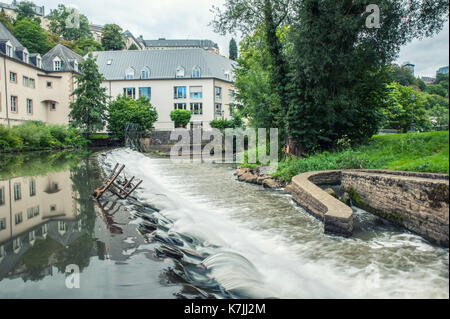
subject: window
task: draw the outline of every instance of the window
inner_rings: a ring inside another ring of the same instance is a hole
[[[36,184],[35,180],[31,180],[29,184],[30,197],[32,197],[36,195]]]
[[[124,96],[129,97],[133,99],[137,98],[136,97],[136,92],[135,88],[124,88],[123,91]]]
[[[29,234],[29,242],[32,243],[35,241],[35,231],[31,231]]]
[[[200,78],[200,68],[198,67],[194,67],[193,70],[192,74],[192,78]]]
[[[191,103],[190,105],[191,113],[195,115],[202,115],[203,113],[202,103]]]
[[[27,110],[27,114],[31,114],[29,115],[33,114],[33,101],[31,99],[27,99],[26,102]]]
[[[179,66],[176,71],[176,78],[184,78],[185,76],[185,71],[183,67]]]
[[[149,79],[150,77],[150,70],[146,67],[144,67],[141,72],[141,79]]]
[[[202,87],[200,86],[198,87],[190,87],[190,98],[193,99],[201,99],[202,97]]]
[[[17,113],[18,111],[17,103],[18,99],[16,96],[11,96],[11,112],[13,113]]]
[[[48,81],[47,80],[46,87],[48,88],[52,88],[53,87],[52,82]]]
[[[57,57],[53,60],[53,70],[56,71],[61,71],[62,64],[61,60]]]
[[[215,116],[220,116],[224,115],[222,113],[222,104],[220,103],[215,103]]]
[[[37,57],[36,61],[36,65],[38,68],[42,68],[42,59],[38,57]]]
[[[229,103],[230,102],[234,102],[234,90],[228,90]]]
[[[17,83],[17,74],[13,72],[10,72],[10,82]]]
[[[110,59],[108,60],[107,61],[107,65],[111,65],[112,64],[112,60]]]
[[[55,111],[56,109],[56,103],[52,102],[50,104],[50,109],[51,111]]]
[[[15,183],[17,184],[14,184],[14,199],[17,201],[21,199],[21,185],[19,183]]]
[[[174,110],[186,110],[186,103],[175,103],[174,106]]]
[[[0,187],[0,206],[4,205],[5,203],[5,191],[4,187]]]
[[[29,63],[29,54],[25,52],[23,54],[23,60],[25,63]]]
[[[126,73],[125,76],[127,80],[133,80],[135,76],[135,70],[132,68],[128,68],[125,73]]]
[[[0,218],[0,231],[3,230],[7,229],[6,228],[6,218],[2,218],[1,220]]]
[[[35,206],[33,211],[34,217],[39,216],[39,211],[40,213],[39,206]]]
[[[222,88],[218,87],[215,87],[215,99],[217,100],[221,100],[222,98]]]
[[[22,248],[22,243],[20,238],[17,238],[13,240],[13,250],[17,253],[18,250]]]
[[[30,78],[29,81],[29,87],[33,89],[35,88],[35,80],[32,78]]]
[[[50,209],[51,212],[55,212],[56,210],[56,205],[52,205],[51,204]]]
[[[6,48],[6,50],[7,56],[12,57],[13,57],[13,47],[11,45],[7,45]]]
[[[149,87],[142,87],[140,88],[139,89],[139,96],[141,97],[145,97],[149,99],[151,98],[151,88]]]
[[[23,85],[26,87],[30,86],[29,85],[29,78],[24,76],[23,77]]]
[[[224,74],[227,81],[231,81],[231,72],[229,71],[225,71]]]
[[[34,208],[28,208],[27,211],[27,217],[28,219],[32,219],[34,217],[33,212],[34,212]]]
[[[75,59],[73,63],[74,65],[74,70],[78,72],[79,70],[79,66],[77,61]]]
[[[174,99],[185,99],[186,97],[186,87],[184,86],[177,86],[175,87],[174,88]]]
[[[17,225],[23,222],[23,216],[22,212],[15,214],[15,225]]]

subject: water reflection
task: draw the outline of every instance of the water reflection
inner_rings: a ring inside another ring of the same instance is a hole
[[[93,227],[94,220],[86,214],[85,200],[87,195],[80,191],[79,184],[89,182],[82,179],[87,167],[82,164],[72,171],[70,170],[81,158],[81,154],[75,155],[71,153],[35,154],[12,157],[2,157],[2,177],[0,181],[0,281],[6,278],[10,279],[21,278],[25,281],[29,280],[36,281],[53,274],[54,268],[63,273],[67,264],[76,263],[82,267],[88,265],[94,240],[90,236],[89,228]],[[6,174],[11,176],[7,179],[3,178]]]

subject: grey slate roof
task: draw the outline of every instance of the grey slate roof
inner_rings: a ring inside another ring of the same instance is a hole
[[[218,48],[217,44],[210,40],[175,40],[159,39],[157,40],[144,40],[144,43],[146,47],[169,47],[167,48],[174,47],[191,47],[206,48],[204,47],[211,48]]]
[[[7,41],[7,40],[11,41],[12,45],[15,47],[19,48],[23,48],[23,46],[5,26],[0,22],[0,41],[2,40]]]
[[[150,71],[150,79],[171,79],[176,77],[176,71],[179,66],[183,67],[185,71],[185,78],[192,78],[192,71],[194,67],[200,67],[200,78],[215,78],[228,81],[225,72],[230,72],[232,81],[233,71],[237,63],[227,58],[207,51],[203,49],[194,48],[190,49],[145,50],[139,51],[115,51],[93,52],[96,57],[99,70],[107,80],[124,80],[127,69],[131,67],[135,70],[135,79],[139,79],[142,68],[147,67]],[[108,60],[111,60],[111,65],[108,65]]]
[[[61,72],[73,71],[77,71],[74,67],[73,61],[81,62],[82,57],[66,47],[62,44],[58,44],[54,47],[43,56],[42,59],[43,68],[46,70],[53,70],[53,59],[58,56],[62,61],[62,65]]]

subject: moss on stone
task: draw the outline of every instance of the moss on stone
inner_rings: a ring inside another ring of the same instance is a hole
[[[403,216],[397,212],[393,211],[394,212],[386,212],[372,207],[367,203],[362,200],[361,200],[360,196],[354,189],[350,189],[348,192],[352,201],[354,205],[366,211],[376,215],[385,219],[399,226],[403,226]]]

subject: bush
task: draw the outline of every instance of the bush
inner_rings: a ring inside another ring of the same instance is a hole
[[[235,113],[233,116],[232,120],[222,119],[214,120],[210,122],[210,126],[213,128],[223,131],[226,129],[231,129],[242,128],[243,126],[243,121],[241,117],[237,114]]]
[[[191,117],[191,112],[187,110],[175,110],[171,112],[170,116],[172,121],[174,122],[175,128],[186,128],[187,124],[189,124]]]
[[[60,125],[47,125],[41,122],[35,122],[31,121],[11,128],[6,128],[0,125],[0,151],[4,152],[22,150],[56,149],[74,147],[84,146],[87,142],[79,133],[76,129],[70,128]]]
[[[144,132],[153,128],[153,124],[157,121],[158,116],[155,109],[147,98],[142,97],[137,100],[128,97],[120,96],[109,104],[108,109],[108,130],[114,134],[116,138],[124,139],[124,129],[126,123],[131,123],[138,124],[143,132]]]

